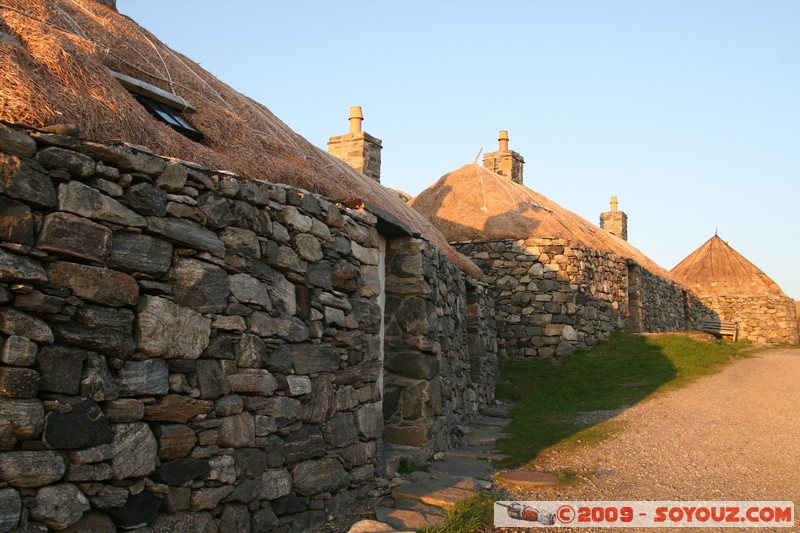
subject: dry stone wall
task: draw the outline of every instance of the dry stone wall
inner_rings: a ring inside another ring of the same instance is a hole
[[[638,331],[680,331],[693,328],[700,319],[703,306],[679,286],[615,255],[597,251],[560,239],[537,238],[533,239],[455,243],[454,247],[472,259],[483,271],[495,301],[499,356],[548,358],[590,348],[599,341],[606,340],[615,329],[627,329]]]
[[[705,318],[710,319],[736,322],[739,329],[739,339],[758,343],[773,344],[795,344],[800,342],[800,334],[796,312],[796,305],[794,301],[786,296],[772,295],[748,296],[717,295],[713,296],[701,296],[702,302],[714,312]]]
[[[0,124],[0,530],[112,531],[148,526],[145,530],[183,532],[304,531],[368,492],[380,462],[383,429],[383,250],[374,215],[343,207],[317,195],[279,185],[251,182],[182,162],[168,161],[128,146],[108,146],[40,132],[22,132]],[[466,280],[425,244],[426,287],[420,296],[428,325],[408,319],[419,352],[430,352],[428,334],[434,335],[440,373],[415,382],[421,395],[438,387],[441,414],[430,415],[435,401],[418,411],[444,433],[451,424],[449,410],[460,416],[491,396],[491,381],[471,385],[465,347],[471,323],[464,318]]]

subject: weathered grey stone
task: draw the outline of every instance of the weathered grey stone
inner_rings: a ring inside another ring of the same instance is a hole
[[[153,531],[160,533],[217,533],[218,530],[212,517],[209,513],[203,512],[183,512],[174,514],[160,514],[153,524]]]
[[[0,449],[9,449],[13,447],[16,441],[22,441],[31,440],[39,437],[44,425],[44,410],[42,402],[37,399],[10,399],[0,396]]]
[[[46,283],[48,279],[43,267],[37,262],[31,259],[8,252],[0,248],[0,281],[12,283],[18,282],[27,283]]]
[[[33,156],[36,151],[36,143],[30,136],[20,131],[11,128],[3,124],[0,124],[0,151],[12,155],[24,158],[29,158]],[[1,531],[7,531],[1,528],[0,528]]]
[[[300,401],[294,399],[282,397],[273,397],[271,398],[266,398],[262,409],[262,413],[275,419],[280,426],[284,426],[299,420],[303,417],[302,405]]]
[[[230,485],[224,485],[219,487],[208,487],[197,489],[192,491],[191,498],[190,510],[195,511],[211,509],[215,507],[235,489]]]
[[[186,458],[164,462],[151,477],[156,481],[168,485],[180,485],[191,480],[208,475],[211,470],[208,460]]]
[[[262,366],[264,357],[267,350],[266,343],[257,336],[249,334],[243,334],[235,349],[235,354],[237,366],[244,368],[257,368]]]
[[[266,354],[264,360],[264,366],[272,372],[282,374],[291,374],[293,367],[293,357],[292,350],[286,344],[281,344],[273,350]]]
[[[213,229],[220,229],[229,226],[235,222],[236,218],[231,209],[230,201],[216,194],[207,193],[202,195],[198,199],[198,205],[207,218],[208,225]]]
[[[58,206],[61,211],[65,211],[88,218],[106,221],[126,226],[141,227],[147,226],[146,220],[117,201],[86,185],[77,181],[59,184],[58,199]]]
[[[276,335],[277,331],[277,325],[274,319],[267,313],[259,311],[255,311],[247,318],[248,327],[248,331],[262,337],[270,337]]]
[[[260,244],[256,233],[250,230],[234,227],[226,227],[220,234],[220,238],[228,250],[228,253],[256,258],[257,259],[261,257]]]
[[[164,424],[166,425],[155,426],[152,428],[157,440],[159,452],[159,458],[163,461],[168,461],[183,458],[190,454],[197,442],[196,433],[190,427],[180,424]]]
[[[102,263],[107,255],[109,242],[112,232],[109,228],[85,218],[68,213],[56,212],[45,216],[38,237],[36,246],[40,249],[50,251],[55,253]]]
[[[289,494],[292,489],[292,477],[288,470],[282,469],[277,470],[268,470],[261,475],[261,489],[259,493],[260,498],[266,500],[273,500]]]
[[[3,363],[15,366],[31,366],[35,361],[38,349],[36,344],[26,337],[15,335],[11,335],[5,342],[2,347],[2,353],[0,359]]]
[[[32,369],[16,367],[0,367],[0,395],[12,398],[35,398],[39,390],[39,373]]]
[[[194,399],[183,396],[170,394],[161,398],[155,403],[146,405],[145,414],[147,420],[164,422],[185,423],[199,415],[204,415],[210,413],[213,408],[213,402]],[[215,365],[218,369],[220,367],[213,361],[207,361]]]
[[[327,450],[326,444],[322,433],[318,427],[313,425],[305,424],[300,430],[290,433],[284,440],[284,444],[283,451],[288,465],[292,465],[306,460],[318,458],[324,456]]]
[[[155,180],[155,184],[159,187],[170,193],[179,193],[186,183],[188,175],[188,170],[183,166],[177,163],[171,162],[167,162],[165,169]]]
[[[435,355],[431,355],[415,352],[391,352],[386,354],[385,364],[386,368],[397,375],[409,378],[430,380],[439,373],[439,360]]]
[[[57,204],[56,192],[51,179],[41,171],[41,167],[37,164],[22,160],[16,157],[0,153],[0,194],[13,198],[38,207],[55,208]]]
[[[114,479],[123,479],[133,477],[147,477],[156,469],[157,455],[157,443],[147,424],[138,422],[127,424],[119,424],[112,426],[113,438],[110,445],[114,451],[114,455],[111,461],[111,465],[114,470]]]
[[[322,431],[326,441],[331,447],[338,448],[348,446],[358,441],[358,431],[355,424],[354,414],[348,411],[343,413],[338,413],[322,426]]]
[[[72,263],[58,261],[48,264],[47,271],[50,281],[54,285],[69,288],[75,296],[104,305],[115,307],[135,304],[139,298],[139,287],[135,279],[127,274],[108,269]]]
[[[91,351],[86,360],[80,386],[80,392],[81,396],[92,399],[96,401],[103,401],[116,399],[119,395],[119,391],[116,382],[107,365],[105,358]]]
[[[111,443],[112,435],[108,419],[94,400],[86,399],[77,404],[71,411],[65,413],[56,411],[49,413],[45,419],[44,439],[52,449],[76,449],[96,446]]]
[[[111,459],[113,455],[113,449],[107,444],[102,444],[78,450],[73,450],[69,452],[69,458],[72,463],[77,464],[88,464],[97,463]]]
[[[167,362],[162,359],[150,359],[142,361],[127,361],[119,371],[117,379],[117,384],[120,394],[124,396],[163,395],[169,391],[169,370]]]
[[[66,465],[62,456],[58,452],[42,450],[40,451],[16,451],[0,453],[0,479],[15,487],[28,488],[45,486],[59,481],[64,475],[66,471]]]
[[[312,396],[303,399],[304,409],[304,421],[313,424],[317,424],[329,419],[333,415],[335,408],[335,399],[332,384],[327,376],[323,375],[312,379]]]
[[[361,269],[347,261],[340,260],[333,265],[331,273],[332,283],[332,288],[348,294],[358,289],[360,282]]]
[[[219,417],[235,415],[241,413],[244,408],[244,403],[241,396],[233,394],[217,399],[214,404],[214,413]]]
[[[220,519],[219,529],[219,533],[251,533],[250,522],[250,514],[246,505],[242,504],[232,504],[226,504],[222,515]]]
[[[124,529],[133,529],[146,526],[152,522],[158,515],[161,504],[161,499],[147,491],[142,491],[138,493],[129,495],[124,505],[107,510],[114,523]]]
[[[175,264],[173,271],[175,282],[174,289],[177,303],[182,306],[190,308],[201,313],[219,313],[226,308],[229,291],[228,275],[219,267],[205,262],[192,259],[182,259]]]
[[[213,321],[212,328],[223,331],[243,332],[248,328],[245,319],[240,316],[220,316]],[[206,356],[208,356],[208,350],[206,350]],[[212,346],[214,343],[212,340]]]
[[[15,335],[24,336],[40,344],[52,344],[54,339],[52,331],[48,325],[42,320],[11,308],[0,309],[0,330],[7,335]]]
[[[10,242],[28,245],[33,245],[34,239],[34,223],[32,213],[30,207],[24,204],[8,198],[0,197],[0,239],[4,242]]]
[[[112,486],[103,484],[97,493],[88,494],[90,503],[93,508],[102,509],[111,509],[124,505],[130,493],[127,488]]]
[[[298,343],[303,341],[309,338],[309,328],[301,319],[291,316],[282,315],[275,320],[276,334],[281,338],[289,342]]]
[[[49,170],[64,170],[77,177],[88,177],[94,174],[95,168],[95,161],[91,158],[77,152],[56,147],[49,147],[38,152],[34,159],[45,168]]]
[[[164,497],[162,510],[167,513],[177,513],[188,509],[190,505],[191,495],[191,489],[187,487],[179,487],[171,486]]]
[[[315,262],[321,260],[323,257],[321,245],[317,238],[310,234],[303,233],[295,236],[295,244],[298,255],[303,259],[309,262]]]
[[[146,182],[142,182],[131,186],[126,189],[120,201],[139,214],[149,216],[164,217],[167,213],[167,192]]]
[[[113,474],[113,470],[109,464],[104,463],[86,465],[74,464],[70,465],[64,478],[65,481],[72,482],[89,482],[98,481],[98,482],[110,480]]]
[[[247,368],[243,368],[236,373],[228,376],[228,381],[233,391],[238,393],[247,394],[256,394],[266,396],[272,395],[278,387],[278,382],[266,369]]]
[[[37,366],[41,375],[40,388],[44,391],[73,395],[79,394],[83,366],[89,352],[84,350],[59,346],[46,346],[41,349],[38,357]]]
[[[211,321],[193,310],[183,308],[165,299],[157,297],[144,296],[140,302],[136,333],[138,349],[149,356],[156,357],[184,359],[197,359],[209,343]]]
[[[311,380],[306,376],[297,376],[291,375],[287,377],[288,391],[290,396],[299,396],[311,393],[312,391]]]
[[[148,217],[148,228],[151,232],[164,237],[172,242],[189,247],[209,252],[213,255],[220,257],[224,257],[225,253],[225,246],[214,233],[193,222],[182,219],[170,219],[155,217]]]
[[[298,374],[309,374],[318,372],[333,371],[339,369],[340,354],[336,349],[328,345],[320,344],[300,344],[292,346],[292,351],[295,369]]]
[[[132,321],[127,330],[113,326],[106,326],[93,322],[95,317],[79,316],[82,310],[79,310],[75,318],[69,322],[53,324],[53,331],[59,343],[77,346],[102,353],[109,356],[125,359],[132,355],[136,347],[131,333]],[[127,310],[119,310],[127,312],[131,312]]]
[[[255,441],[255,428],[253,416],[249,412],[244,412],[237,415],[220,418],[220,433],[218,439],[218,444],[223,447],[236,448],[250,447],[254,445]]]
[[[207,399],[214,399],[227,394],[231,393],[231,385],[227,377],[222,371],[218,362],[214,360],[202,359],[197,362],[197,373],[198,387],[200,391],[200,398]]]
[[[80,520],[84,512],[91,508],[88,500],[78,487],[72,484],[65,483],[44,487],[38,489],[30,511],[30,518],[43,522],[53,529],[62,530]]]
[[[108,263],[109,267],[128,272],[137,272],[158,275],[166,273],[171,265],[172,251],[172,245],[162,240],[145,235],[141,235],[117,232],[112,236]]]
[[[242,303],[256,304],[266,310],[270,310],[272,306],[266,285],[255,278],[246,274],[236,274],[230,277],[230,288],[232,296]]]
[[[80,520],[68,527],[62,530],[62,533],[116,533],[117,529],[112,520],[109,516],[100,512],[91,510],[83,514]]]
[[[12,488],[0,488],[0,532],[7,532],[15,528],[18,524],[22,509],[22,504],[18,491]]]
[[[256,478],[260,476],[267,467],[267,453],[263,450],[256,448],[240,448],[233,451],[233,455],[235,466],[235,472],[238,478]]]
[[[291,469],[293,481],[293,489],[300,495],[308,496],[325,492],[332,492],[348,486],[350,482],[349,476],[337,459],[329,458],[312,460],[301,463]]]
[[[295,315],[297,311],[297,287],[282,275],[276,272],[272,281],[270,292],[276,308],[291,316]]]
[[[117,398],[119,399],[104,402],[103,409],[110,422],[115,423],[127,423],[140,421],[145,417],[145,406],[143,402],[139,400],[131,398]]]
[[[93,143],[82,143],[80,151],[96,160],[103,161],[105,164],[117,167],[120,171],[128,173],[142,173],[151,176],[156,176],[162,173],[166,166],[166,162],[158,157],[135,151],[131,148],[127,146],[112,146]]]
[[[384,425],[383,420],[383,413],[380,404],[376,403],[370,403],[362,406],[356,410],[356,423],[358,430],[360,436],[367,439],[378,439],[382,434]]]

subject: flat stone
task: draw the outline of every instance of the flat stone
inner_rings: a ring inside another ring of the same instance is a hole
[[[74,464],[88,464],[97,463],[111,459],[113,455],[113,449],[107,444],[103,444],[77,450],[73,450],[69,452],[69,459]]]
[[[117,529],[112,520],[109,516],[100,512],[91,510],[83,514],[82,518],[77,522],[62,530],[62,533],[84,533],[88,532],[95,533],[116,533]]]
[[[176,460],[164,462],[151,477],[156,481],[168,485],[181,485],[186,482],[208,475],[211,470],[208,460],[195,459],[191,458],[185,458]]]
[[[40,263],[29,258],[11,253],[3,249],[0,249],[0,281],[12,283],[30,283],[39,284],[48,282],[47,274]]]
[[[173,242],[188,247],[208,252],[218,257],[225,257],[225,246],[215,233],[193,222],[183,219],[171,219],[155,217],[148,217],[148,228],[151,232],[164,237]]]
[[[111,461],[111,465],[114,470],[114,479],[122,479],[134,477],[146,477],[155,471],[157,459],[157,442],[147,424],[139,422],[127,424],[117,424],[112,427],[113,438],[110,445],[114,451],[114,455]]]
[[[0,239],[4,242],[9,242],[29,245],[33,245],[34,239],[34,223],[31,208],[27,205],[5,197],[0,197]]]
[[[374,520],[360,520],[355,523],[348,529],[347,533],[393,533],[398,531],[386,523],[385,523]]]
[[[252,447],[255,443],[255,426],[253,417],[249,412],[244,412],[237,415],[220,418],[220,433],[218,439],[218,444],[223,447],[235,448]]]
[[[146,526],[155,520],[158,515],[161,504],[161,499],[147,491],[142,491],[138,493],[129,495],[124,505],[114,508],[108,509],[107,512],[115,524],[124,529],[132,529]]]
[[[286,376],[287,381],[289,396],[299,396],[312,393],[312,389],[311,380],[306,376]]]
[[[39,386],[40,378],[39,373],[32,369],[16,367],[0,367],[0,395],[12,398],[32,398],[36,397],[39,390]]]
[[[2,347],[2,351],[0,359],[3,363],[15,366],[31,366],[35,362],[38,349],[36,344],[26,337],[15,335],[8,337]]]
[[[326,444],[322,434],[318,427],[306,424],[300,430],[290,433],[284,440],[283,452],[286,458],[287,464],[292,465],[306,460],[318,458],[324,456],[326,451]]]
[[[227,376],[223,373],[219,363],[215,360],[206,359],[202,359],[197,362],[197,371],[198,387],[200,391],[200,398],[212,400],[230,393],[232,389],[231,384]]]
[[[380,404],[376,403],[372,403],[361,406],[355,411],[356,426],[361,437],[367,439],[375,439],[380,438],[383,432],[384,422],[382,409]]]
[[[337,459],[325,458],[323,459],[306,461],[297,465],[291,469],[293,481],[293,488],[299,495],[308,496],[325,492],[333,492],[348,486],[350,482],[349,476]]]
[[[126,359],[134,353],[136,346],[130,330],[133,324],[133,319],[128,327],[106,326],[95,322],[94,317],[80,316],[83,310],[79,310],[72,321],[61,323],[53,323],[53,331],[59,344],[77,346],[99,352],[105,355],[122,359]],[[129,313],[128,309],[118,309]]]
[[[511,413],[511,409],[502,407],[488,406],[481,409],[481,414],[488,417],[503,418],[509,418]]]
[[[224,485],[217,487],[209,487],[193,490],[191,496],[190,510],[195,511],[206,510],[215,508],[218,504],[232,492],[233,492],[235,487],[231,485]]]
[[[159,457],[162,461],[169,461],[186,457],[191,453],[197,441],[196,433],[193,429],[186,425],[180,424],[166,424],[153,427],[153,431],[158,443]]]
[[[61,211],[66,211],[87,218],[106,221],[125,226],[140,227],[147,227],[147,221],[142,217],[112,198],[105,195],[99,191],[77,181],[59,184],[58,199],[58,206]]]
[[[117,232],[111,237],[108,261],[109,267],[131,273],[137,272],[156,275],[164,274],[169,270],[172,258],[172,244],[150,236]]]
[[[442,508],[426,504],[412,500],[401,500],[396,500],[394,508],[376,507],[375,510],[377,520],[399,529],[415,531],[427,527],[435,527],[447,523],[446,514]]]
[[[68,469],[64,479],[65,481],[74,482],[100,482],[110,480],[113,474],[113,471],[110,465],[106,463],[101,463],[97,464],[84,465],[76,464],[71,464]]]
[[[266,344],[262,339],[257,336],[249,334],[243,334],[234,351],[236,360],[237,366],[243,368],[257,368],[262,366],[264,356],[267,350]]]
[[[216,194],[207,193],[202,195],[198,198],[198,204],[202,212],[206,217],[208,226],[213,229],[222,229],[232,224],[236,221],[236,217],[231,210],[230,201]]]
[[[195,311],[181,307],[168,300],[158,297],[144,296],[140,304],[136,331],[137,343],[139,350],[148,355],[154,357],[185,359],[197,359],[208,345],[210,336],[211,321]]]
[[[106,257],[112,232],[108,227],[69,213],[58,212],[46,215],[43,220],[42,227],[37,240],[37,248],[59,254],[101,263]]]
[[[127,361],[119,371],[117,379],[117,384],[120,394],[124,396],[163,395],[169,391],[169,370],[167,362],[162,359],[150,359],[142,361]]]
[[[110,509],[124,505],[130,493],[128,489],[123,487],[118,487],[106,484],[103,484],[97,492],[93,491],[88,495],[92,507],[99,509]]]
[[[136,422],[142,420],[145,414],[145,407],[143,402],[139,400],[131,398],[123,398],[105,402],[103,408],[110,422],[115,423],[125,423]]]
[[[544,472],[539,472],[518,470],[514,471],[503,472],[497,476],[497,481],[505,486],[509,486],[519,489],[531,489],[547,487],[552,487],[558,485],[558,478],[556,475]]]
[[[42,402],[37,399],[11,399],[0,396],[0,449],[9,449],[13,447],[16,441],[32,440],[39,437],[44,426],[44,410]]]
[[[51,328],[42,320],[25,313],[16,310],[12,308],[4,308],[0,310],[0,331],[8,335],[15,335],[24,336],[40,344],[53,344],[54,338]]]
[[[280,315],[274,322],[276,334],[280,338],[292,343],[299,343],[309,338],[309,330],[307,325],[301,320],[293,316]]]
[[[148,404],[145,408],[145,415],[148,420],[153,421],[179,423],[185,423],[199,415],[204,415],[210,413],[213,409],[213,402],[209,401],[194,399],[178,395],[170,394],[159,399],[156,403]]]
[[[158,176],[166,169],[166,161],[157,157],[136,151],[127,146],[114,146],[83,142],[81,146],[80,151],[96,160],[102,161],[107,165],[117,167],[121,172],[132,173],[142,173],[151,176]]]
[[[321,344],[298,344],[291,347],[294,362],[295,370],[298,374],[310,374],[319,372],[334,371],[339,369],[340,355],[338,351],[330,346]]]
[[[218,529],[211,515],[206,512],[181,512],[174,514],[160,514],[153,523],[153,531],[160,533],[217,533]]]
[[[35,163],[2,153],[0,153],[0,194],[40,207],[51,209],[55,208],[58,203],[55,189],[51,179],[41,171],[42,167]]]
[[[42,150],[37,153],[34,159],[45,168],[49,170],[63,170],[77,177],[88,177],[94,174],[95,168],[95,162],[92,158],[77,152],[56,147],[50,147]]]
[[[69,288],[75,296],[93,302],[114,307],[133,305],[139,300],[139,287],[135,279],[129,275],[114,270],[73,263],[57,261],[49,264],[46,268],[51,284]]]
[[[0,531],[5,532],[12,530],[18,525],[22,509],[22,505],[19,492],[12,488],[7,487],[0,489]]]
[[[186,183],[188,175],[188,169],[182,165],[172,162],[167,162],[163,171],[156,179],[154,184],[169,193],[179,193]]]
[[[81,396],[99,401],[115,400],[119,395],[119,390],[117,384],[108,367],[105,358],[93,352],[89,352],[88,356],[85,362],[84,369],[80,385],[80,392]]]
[[[113,440],[109,421],[99,406],[94,400],[86,399],[77,404],[71,411],[65,413],[54,411],[48,414],[45,420],[44,439],[50,447],[57,449],[75,449],[91,447],[109,443]]]
[[[0,453],[0,479],[15,487],[28,488],[39,487],[60,481],[66,472],[66,464],[62,456],[58,452],[42,450],[40,451],[14,451]]]
[[[509,437],[509,435],[498,431],[494,426],[490,428],[481,428],[475,431],[469,433],[464,436],[465,441],[469,444],[474,445],[489,444],[493,444],[502,439]]]
[[[126,188],[120,201],[139,214],[149,216],[164,217],[167,213],[167,193],[162,189],[154,186],[146,182],[141,182]]]
[[[194,310],[201,313],[218,313],[223,311],[227,304],[227,299],[230,289],[227,273],[221,268],[206,262],[190,259],[182,259],[177,262],[173,269],[173,275],[175,279],[174,290],[177,304]]]
[[[36,153],[36,143],[33,138],[23,132],[14,129],[9,127],[4,124],[0,124],[0,151],[12,155],[24,158],[30,158]],[[7,531],[1,527],[0,530]]]
[[[396,500],[403,499],[418,501],[433,506],[450,509],[462,501],[474,496],[474,485],[468,482],[460,481],[452,484],[444,483],[438,480],[427,480],[424,482],[416,482],[401,485],[392,490],[392,495]]]
[[[84,512],[90,509],[89,501],[83,493],[73,484],[66,483],[43,487],[37,490],[33,503],[30,509],[30,515],[33,520],[40,521],[57,530],[62,530],[80,520]]]
[[[274,500],[287,495],[291,492],[293,487],[292,476],[287,470],[283,469],[273,470],[266,470],[261,476],[261,488],[259,495],[261,499],[270,500]]]
[[[445,460],[441,461],[437,461],[431,465],[432,471],[444,473],[451,476],[472,478],[482,480],[490,480],[495,473],[494,469],[489,462],[483,460],[473,459],[465,457],[457,458],[448,458],[449,452],[445,452]]]
[[[245,394],[256,394],[264,396],[269,396],[273,394],[278,387],[278,382],[266,369],[247,368],[243,368],[236,373],[226,376],[233,392]]]
[[[74,395],[79,394],[84,362],[88,356],[89,352],[79,349],[60,346],[46,346],[41,349],[38,358],[38,366],[41,376],[40,387],[43,391]]]
[[[272,305],[266,285],[254,277],[242,273],[230,276],[230,286],[231,294],[235,299],[241,303],[248,303],[257,305],[267,311],[272,309]]]
[[[510,418],[503,418],[484,416],[476,420],[475,423],[480,426],[494,427],[499,428],[505,428],[510,424],[511,420]]]

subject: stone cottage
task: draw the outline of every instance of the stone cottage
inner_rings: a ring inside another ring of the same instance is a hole
[[[474,162],[447,174],[412,200],[410,204],[435,225],[456,249],[473,259],[482,269],[495,301],[500,355],[515,357],[549,357],[591,347],[617,329],[639,332],[679,331],[693,328],[698,322],[702,306],[694,295],[672,280],[670,274],[627,242],[627,216],[618,209],[616,197],[612,198],[611,210],[600,217],[608,231],[592,224],[523,184],[523,157],[508,148],[508,133],[501,130],[499,150],[485,154],[482,166]]]
[[[729,243],[715,235],[672,269],[671,273],[674,279],[696,293],[705,306],[712,310],[719,320],[737,323],[740,339],[763,343],[800,343],[795,302],[783,293],[779,286],[755,265],[731,247]]]
[[[424,457],[447,447],[459,436],[458,424],[493,398],[497,362],[493,308],[479,269],[394,193],[294,133],[263,106],[234,91],[115,10],[113,0],[7,0],[0,5],[0,329],[0,530],[113,531],[147,526],[155,531],[303,531],[370,491],[374,477],[390,465],[392,445],[412,446]]]

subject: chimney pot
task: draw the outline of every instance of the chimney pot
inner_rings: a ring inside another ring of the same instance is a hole
[[[357,133],[362,131],[362,127],[363,115],[361,106],[351,106],[350,111],[349,119],[350,129],[350,133]]]
[[[508,146],[509,138],[507,130],[500,130],[499,135],[499,151],[508,151]]]
[[[611,196],[610,203],[612,213],[613,212],[617,212],[618,210],[618,200],[617,196]]]

